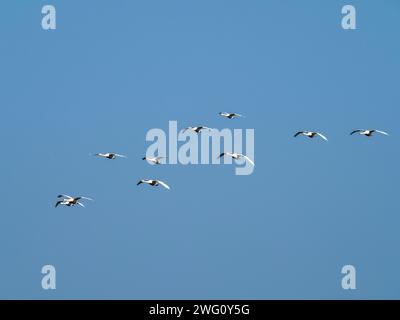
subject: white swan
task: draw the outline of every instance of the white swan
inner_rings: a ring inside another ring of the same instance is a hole
[[[217,158],[219,159],[225,156],[229,156],[236,160],[239,160],[243,158],[247,161],[254,166],[255,166],[255,164],[253,160],[252,160],[248,157],[242,154],[238,153],[234,153],[224,152]]]
[[[203,130],[210,130],[212,129],[204,126],[198,126],[196,127],[188,127],[182,130],[182,133],[184,133],[189,130],[190,130],[198,134]]]
[[[62,198],[62,200],[57,201],[55,205],[56,209],[59,205],[64,205],[69,207],[77,205],[79,205],[83,207],[86,207],[78,200],[84,199],[92,201],[94,201],[93,199],[86,197],[81,196],[77,197],[72,197],[68,195],[58,195],[59,200],[60,199]]]
[[[388,136],[389,134],[383,131],[372,129],[364,130],[366,129],[359,129],[351,132],[350,135],[353,135],[357,133],[361,135],[367,136],[368,137],[372,137],[374,133],[380,133],[380,134]]]
[[[315,138],[313,137],[319,136],[326,141],[328,141],[327,137],[322,134],[318,132],[306,131],[298,131],[294,136],[294,137],[298,137],[299,135],[303,135],[310,138]]]
[[[243,115],[235,113],[220,112],[219,115],[226,118],[231,119],[237,118],[239,117],[243,117]]]
[[[97,153],[92,155],[95,156],[109,159],[113,160],[117,158],[117,157],[126,158],[127,158],[127,156],[119,154],[113,153]]]
[[[156,165],[158,165],[162,164],[161,160],[165,158],[163,157],[155,157],[151,158],[147,157],[145,157],[141,160],[145,160]]]
[[[142,183],[147,184],[154,187],[154,186],[158,186],[160,185],[169,190],[171,189],[167,184],[162,181],[158,180],[151,180],[141,179],[137,184],[137,185],[144,184]]]

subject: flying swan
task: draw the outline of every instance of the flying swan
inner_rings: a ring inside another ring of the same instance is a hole
[[[242,154],[236,153],[223,152],[218,158],[219,159],[225,156],[229,156],[234,159],[237,160],[239,160],[243,158],[247,161],[252,165],[255,166],[255,164],[253,160],[252,160],[248,157]]]
[[[145,157],[141,160],[145,160],[156,165],[158,165],[162,164],[161,160],[165,158],[163,157]]]
[[[374,130],[368,129],[369,130],[362,129],[358,129],[360,130],[356,130],[352,131],[350,135],[353,135],[357,133],[361,135],[363,135],[367,137],[371,137],[376,133],[380,133],[380,134],[388,136],[389,134],[383,131],[378,130]]]
[[[167,184],[162,181],[158,180],[151,180],[141,179],[137,184],[138,186],[142,184],[147,184],[154,187],[160,185],[169,190],[170,190],[170,188]]]
[[[231,119],[237,118],[239,117],[243,117],[243,115],[235,113],[220,112],[219,115],[226,118]]]
[[[182,133],[184,133],[189,130],[190,130],[198,134],[202,131],[205,130],[210,130],[212,129],[204,126],[198,126],[196,127],[188,127],[182,130]]]
[[[319,136],[326,141],[328,141],[327,137],[326,137],[322,134],[318,132],[306,131],[300,131],[295,134],[294,137],[298,137],[299,135],[303,135],[310,138],[316,138],[314,137]]]
[[[118,157],[125,158],[127,158],[127,156],[119,154],[113,153],[95,153],[97,154],[93,154],[93,156],[101,157],[104,158],[114,160]]]
[[[64,205],[70,207],[77,205],[79,205],[83,207],[86,207],[78,200],[84,199],[92,201],[94,201],[93,199],[86,197],[81,196],[79,197],[72,197],[68,195],[58,195],[58,198],[63,200],[61,200],[57,201],[55,205],[56,209],[59,205]]]

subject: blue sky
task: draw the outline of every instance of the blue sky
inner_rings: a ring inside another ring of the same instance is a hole
[[[121,1],[36,1],[1,1],[0,8],[1,95],[0,142],[3,150],[0,172],[1,215],[0,230],[0,298],[69,299],[391,299],[400,298],[399,215],[398,191],[400,151],[399,109],[400,5],[397,1],[277,1],[210,1]],[[147,130],[154,128],[167,129],[169,120],[177,120],[182,128],[199,123],[218,128],[255,128],[256,171],[250,176],[234,176],[233,166],[149,166],[141,160],[149,144],[144,140]],[[53,208],[58,193],[89,196],[97,200],[84,208]],[[357,291],[349,292],[341,289],[341,268],[348,263],[357,267]],[[44,31],[41,27],[41,7],[51,3],[57,8],[57,31]],[[57,291],[44,291],[41,287],[41,267],[47,264],[55,265],[57,272]],[[357,30],[346,31],[341,28],[341,7],[350,3],[357,8]],[[136,187],[137,180],[146,177],[163,179],[171,185],[172,191]],[[352,129],[370,127],[389,131],[390,137],[377,136],[371,139],[348,135]],[[329,142],[292,138],[295,131],[304,129],[321,131],[329,137]],[[112,151],[128,154],[129,158],[110,161],[90,157],[89,152]],[[246,118],[230,121],[217,116],[218,111],[232,111],[245,114]]]

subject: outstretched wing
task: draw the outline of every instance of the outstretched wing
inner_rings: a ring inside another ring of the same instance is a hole
[[[137,184],[138,186],[142,184],[143,182],[143,180],[140,180]]]
[[[59,201],[55,204],[55,208],[56,208],[64,201]]]
[[[82,203],[78,202],[76,203],[82,207],[85,207]]]
[[[119,154],[113,154],[117,157],[125,158],[129,158],[127,156]]]
[[[57,196],[59,197],[57,198],[63,198],[72,199],[74,198],[68,195],[61,194]]]
[[[84,196],[80,197],[80,199],[84,199],[92,201],[95,201],[93,199],[88,197],[82,197]]]
[[[350,133],[350,135],[354,135],[355,133],[359,133],[363,131],[359,129],[357,130],[355,130]]]
[[[298,136],[303,134],[305,132],[302,131],[297,132],[294,136],[295,138],[298,137]]]
[[[326,137],[320,133],[318,133],[316,134],[320,136],[320,137],[326,141],[328,141],[327,137]]]
[[[227,154],[225,153],[221,153],[218,158],[219,159],[225,156]]]
[[[248,157],[244,155],[243,154],[243,158],[244,158],[254,166],[255,166],[255,164],[253,160]]]
[[[157,182],[165,188],[169,190],[170,190],[170,188],[167,184],[162,181],[159,181]]]
[[[375,130],[375,131],[384,135],[387,135],[388,137],[389,134],[383,131],[377,130]]]

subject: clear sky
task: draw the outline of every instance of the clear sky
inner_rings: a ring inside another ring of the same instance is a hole
[[[400,1],[241,0],[65,1],[8,0],[0,2],[0,141],[1,147],[0,298],[73,299],[320,299],[400,298],[400,276],[399,143]],[[153,128],[167,129],[169,120],[178,120],[180,127],[199,124],[220,128],[255,128],[256,171],[250,176],[235,176],[233,166],[150,166],[141,160],[149,144],[145,140],[146,131]],[[89,196],[97,200],[84,208],[53,208],[58,193]],[[341,289],[341,268],[349,263],[357,268],[357,291],[348,292]],[[57,31],[44,31],[41,27],[41,7],[51,3],[57,8]],[[41,267],[48,263],[57,269],[57,291],[44,291],[41,287]],[[341,7],[350,3],[357,8],[357,30],[342,30],[341,25]],[[348,135],[353,129],[370,127],[387,131],[391,135],[370,138]],[[167,181],[172,191],[136,185],[138,179],[155,177]],[[329,142],[293,137],[294,132],[304,129],[321,131],[328,136]],[[90,157],[91,152],[112,151],[127,154],[130,158],[111,161]],[[245,114],[246,118],[230,121],[217,116],[221,110]]]

